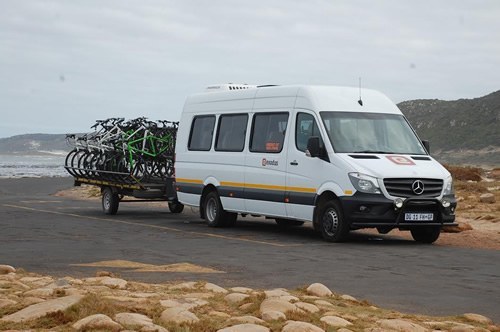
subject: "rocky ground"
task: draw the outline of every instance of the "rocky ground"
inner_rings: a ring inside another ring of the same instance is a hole
[[[281,289],[263,290],[244,287],[225,288],[201,281],[197,282],[154,284],[127,281],[105,271],[98,272],[95,277],[80,279],[69,277],[59,279],[31,273],[5,265],[0,265],[0,330],[23,331],[222,331],[286,331],[368,331],[500,331],[500,327],[486,317],[472,313],[449,317],[437,317],[407,314],[381,308],[352,296],[333,293],[322,284],[314,284],[293,290]],[[500,169],[488,170],[448,166],[454,175],[456,194],[458,201],[457,220],[461,226],[445,230],[436,244],[500,250]],[[99,199],[99,189],[84,186],[67,190],[57,195],[81,199]],[[166,269],[197,270],[200,266],[176,266],[161,267]],[[389,235],[407,237],[408,233],[392,231]],[[151,266],[140,266],[151,270]]]
[[[472,313],[451,317],[438,317],[411,315],[383,309],[348,295],[336,294],[323,285],[318,283],[292,290],[283,289],[261,290],[239,287],[225,289],[214,284],[202,282],[192,282],[161,284],[149,284],[122,280],[105,271],[98,272],[96,277],[81,279],[69,277],[58,279],[17,270],[7,265],[0,265],[0,330],[19,331],[148,331],[195,331],[248,332],[281,331],[285,332],[304,331],[365,331],[369,332],[388,331],[500,331],[500,327],[493,324],[489,318]]]
[[[453,176],[454,180],[455,194],[457,198],[457,209],[456,211],[458,227],[445,229],[441,235],[437,243],[439,245],[449,245],[456,246],[500,250],[500,169],[498,168],[488,170],[475,167],[467,167],[451,166],[447,165]]]

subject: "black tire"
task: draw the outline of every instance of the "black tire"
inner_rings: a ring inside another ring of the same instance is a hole
[[[120,199],[118,194],[113,192],[112,188],[107,187],[102,190],[102,204],[103,212],[107,215],[114,215],[117,213]]]
[[[232,226],[235,224],[237,217],[237,213],[231,213],[224,211],[223,207],[218,194],[214,191],[210,191],[206,196],[203,203],[204,215],[207,222],[208,226],[213,227],[217,227]]]
[[[322,236],[326,241],[333,242],[341,242],[345,240],[349,232],[349,226],[344,218],[342,210],[339,203],[337,201],[331,200],[320,204],[319,208],[318,215],[317,225],[321,227],[320,231]]]
[[[313,223],[313,228],[316,233],[321,234],[321,228],[322,228],[321,224],[319,220],[319,218],[314,218]]]
[[[73,155],[71,159],[71,164],[74,169],[73,171],[80,177],[84,177],[85,175],[83,171],[79,169],[80,159],[84,157],[86,155],[87,151],[85,150],[80,150],[73,154]],[[76,167],[76,171],[75,169]]]
[[[75,177],[78,175],[73,171],[71,161],[76,153],[79,152],[75,149],[74,149],[68,153],[65,159],[65,166],[69,168],[66,168],[69,174]]]
[[[387,234],[394,228],[390,227],[378,227],[376,228],[379,234]]]
[[[184,208],[184,205],[178,202],[169,202],[168,205],[170,212],[173,213],[177,214],[182,212]]]
[[[441,231],[441,227],[435,227],[429,226],[431,227],[420,227],[411,229],[411,233],[414,240],[421,243],[430,244],[434,243],[439,237]]]
[[[225,215],[224,222],[224,226],[227,227],[233,227],[235,224],[236,223],[238,214],[236,213],[228,212],[224,211]]]
[[[276,223],[281,227],[287,227],[302,226],[304,223],[304,221],[296,220],[285,219],[279,218],[275,218]]]
[[[82,176],[87,177],[91,176],[92,166],[92,160],[94,156],[93,152],[89,151],[86,151],[85,154],[81,155],[78,161],[78,168],[82,170],[80,170]]]

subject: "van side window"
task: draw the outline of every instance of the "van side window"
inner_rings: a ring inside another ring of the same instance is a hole
[[[320,138],[320,146],[323,146],[323,142],[321,136],[318,126],[314,118],[311,114],[303,113],[298,113],[297,116],[295,136],[295,140],[297,149],[304,152],[306,151],[309,137],[316,136]]]
[[[282,151],[289,115],[288,113],[260,113],[254,115],[252,126],[250,149],[251,152],[278,153]]]
[[[215,151],[230,151],[239,152],[243,151],[245,143],[245,139],[246,131],[248,120],[248,114],[240,114],[236,115],[221,115],[219,118],[218,130],[216,138]]]
[[[215,122],[215,116],[212,115],[208,116],[196,116],[193,120],[189,139],[188,148],[189,150],[198,151],[209,151],[211,148],[212,139]]]

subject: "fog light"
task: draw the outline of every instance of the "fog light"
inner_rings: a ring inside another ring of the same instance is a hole
[[[402,198],[396,198],[394,201],[394,203],[395,207],[399,209],[402,208],[404,201]]]
[[[445,199],[444,198],[441,202],[443,207],[446,208],[447,208],[451,205],[450,201],[449,201]]]

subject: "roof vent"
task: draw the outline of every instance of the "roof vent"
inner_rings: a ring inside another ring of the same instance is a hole
[[[240,84],[226,83],[228,84],[221,84],[211,85],[206,88],[207,93],[208,92],[212,92],[229,91],[240,90],[253,89],[258,87],[256,85]]]

